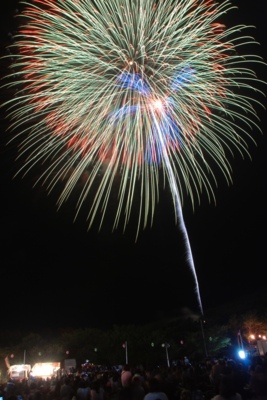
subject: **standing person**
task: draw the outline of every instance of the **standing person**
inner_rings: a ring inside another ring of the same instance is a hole
[[[132,373],[129,365],[127,364],[125,364],[121,372],[121,383],[122,387],[129,387],[131,383],[132,379]]]
[[[65,377],[63,382],[60,388],[60,400],[73,400],[71,399],[75,396],[75,392],[73,386],[72,386],[69,378],[67,377]]]
[[[220,379],[221,375],[225,373],[226,369],[226,361],[223,359],[219,359],[212,365],[210,375],[210,381],[214,388],[215,394],[217,394],[219,393],[219,389]]]
[[[143,381],[143,379],[140,374],[135,374],[132,379],[131,386],[130,384],[131,390],[131,399],[134,400],[143,400],[145,396],[146,393]]]
[[[153,377],[149,379],[148,384],[148,393],[144,396],[144,400],[169,400],[167,395],[163,390],[161,381],[157,378],[155,377]]]
[[[76,396],[77,400],[89,400],[90,398],[90,391],[91,391],[88,380],[81,379],[79,383],[78,382],[78,387],[76,392]]]
[[[250,375],[248,387],[251,395],[250,399],[254,399],[265,400],[267,399],[267,372],[262,364],[257,364],[254,369],[250,371]]]
[[[7,399],[12,396],[16,396],[17,394],[17,389],[15,383],[11,380],[13,379],[8,379],[8,380],[4,389],[4,394],[6,399]]]
[[[105,400],[106,398],[106,393],[102,383],[102,380],[100,379],[96,379],[92,381],[90,385],[90,399],[93,400]]]
[[[232,374],[222,374],[219,381],[218,392],[211,400],[243,400],[241,394],[236,391],[235,383],[234,378]]]

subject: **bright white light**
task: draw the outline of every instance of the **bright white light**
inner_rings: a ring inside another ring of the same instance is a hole
[[[158,110],[162,110],[164,106],[162,101],[161,99],[157,99],[152,101],[152,106],[153,108]]]
[[[239,350],[238,354],[241,359],[245,359],[246,358],[246,354],[245,354],[244,350]]]
[[[50,362],[52,363],[47,362],[47,363],[35,363],[32,369],[32,376],[36,377],[45,378],[51,376],[56,375],[56,373],[60,368],[60,362]]]

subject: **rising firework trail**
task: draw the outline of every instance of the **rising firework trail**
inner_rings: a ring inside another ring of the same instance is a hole
[[[121,220],[125,229],[137,208],[136,238],[142,228],[152,224],[156,205],[160,198],[160,189],[168,184],[172,197],[175,214],[184,235],[189,263],[195,278],[200,308],[203,313],[196,273],[189,240],[181,209],[186,197],[190,198],[193,208],[205,192],[210,200],[215,200],[213,188],[217,173],[222,173],[228,184],[232,182],[230,158],[235,152],[249,156],[249,143],[256,144],[255,132],[260,130],[256,108],[262,105],[259,95],[264,95],[260,89],[262,82],[257,77],[253,67],[264,62],[258,55],[244,53],[247,48],[258,44],[247,32],[253,27],[241,25],[227,27],[222,22],[228,12],[233,12],[235,8],[230,1],[193,0],[33,0],[29,2],[21,2],[20,25],[13,44],[9,46],[12,72],[6,77],[5,88],[16,89],[15,96],[5,102],[14,138],[19,141],[19,156],[23,163],[17,174],[25,174],[39,166],[43,168],[37,181],[46,185],[48,193],[58,186],[63,188],[58,200],[59,207],[78,192],[76,216],[87,206],[89,229],[97,219],[101,228],[106,215],[114,211],[111,200],[115,195],[117,200],[113,218],[113,229],[117,228]]]

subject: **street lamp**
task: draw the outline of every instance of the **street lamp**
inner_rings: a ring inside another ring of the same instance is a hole
[[[204,351],[206,358],[208,357],[208,353],[207,350],[205,337],[203,323],[205,323],[205,319],[204,321],[202,317],[200,317],[200,323],[201,331],[203,342]]]
[[[125,350],[125,363],[128,364],[128,348],[127,341],[125,341],[122,346]]]
[[[242,351],[244,350],[243,341],[240,329],[237,334],[237,337],[238,345],[241,349]]]
[[[170,366],[169,358],[168,349],[168,348],[171,346],[167,343],[163,343],[162,346],[163,347],[165,347],[166,351],[166,358],[168,369]]]
[[[97,354],[98,352],[98,348],[96,347],[94,347],[95,358],[95,362],[97,362],[98,358]]]

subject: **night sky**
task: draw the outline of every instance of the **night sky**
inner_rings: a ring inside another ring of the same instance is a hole
[[[153,226],[141,231],[135,242],[135,231],[131,225],[123,233],[120,229],[113,232],[109,222],[99,232],[96,226],[88,232],[86,219],[83,212],[73,224],[74,206],[71,201],[58,211],[56,207],[57,191],[48,197],[44,188],[37,186],[32,189],[33,177],[13,178],[17,168],[14,149],[6,144],[9,135],[6,131],[8,124],[1,110],[1,122],[0,177],[2,185],[0,214],[1,244],[1,321],[7,328],[20,327],[31,329],[46,327],[104,327],[116,324],[138,324],[165,317],[178,315],[184,306],[199,313],[199,305],[195,290],[195,281],[186,260],[185,248],[179,226],[175,225],[173,205],[168,187],[160,195],[160,202],[157,207]],[[245,294],[265,290],[266,282],[266,135],[267,131],[266,112],[259,108],[260,124],[264,135],[255,131],[256,146],[250,145],[251,160],[236,153],[234,159],[230,160],[233,170],[233,185],[228,186],[222,177],[218,175],[218,188],[214,188],[216,204],[208,202],[205,195],[193,210],[189,199],[184,202],[183,213],[193,254],[204,312],[210,308],[237,299]],[[262,0],[241,0],[232,2],[240,8],[230,16],[230,22],[256,25],[253,35],[261,44],[258,53],[267,60],[266,36],[266,6]],[[6,4],[1,4],[1,41],[4,47],[14,26],[14,15],[18,1],[5,0]],[[264,69],[259,67],[260,78],[265,79]],[[5,75],[5,65],[1,63],[1,73]]]

